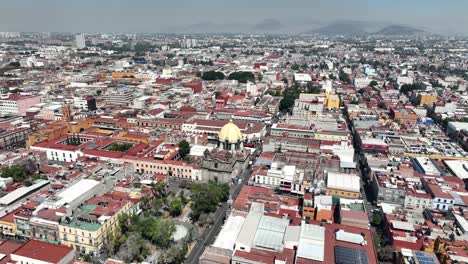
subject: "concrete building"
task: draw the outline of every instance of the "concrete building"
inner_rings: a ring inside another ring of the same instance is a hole
[[[102,97],[105,102],[109,104],[120,105],[128,105],[132,103],[133,101],[133,95],[131,91],[127,89],[108,89],[103,95]]]
[[[447,128],[447,133],[449,136],[453,136],[455,135],[462,130],[468,130],[468,123],[462,122],[449,122]]]
[[[360,198],[360,179],[357,175],[347,174],[342,173],[328,172],[327,177],[327,195],[329,195],[346,198]]]
[[[0,129],[0,149],[9,149],[13,147],[20,146],[24,144],[28,138],[29,134],[33,131],[31,127],[18,127],[20,128],[4,129]]]
[[[432,209],[433,207],[433,200],[431,196],[424,191],[407,191],[405,196],[404,205],[405,208],[408,209],[420,210],[421,211],[425,209]]]
[[[75,36],[75,44],[78,49],[84,49],[86,47],[85,38],[84,34],[82,33]]]
[[[110,235],[114,233],[118,224],[118,217],[124,213],[129,213],[132,207],[132,203],[127,200],[117,200],[107,197],[96,197],[89,200],[70,216],[60,223],[59,232],[60,240],[61,244],[72,247],[77,251],[87,254],[98,252],[109,242]]]
[[[89,179],[82,179],[64,190],[55,195],[50,199],[44,202],[42,208],[59,209],[57,208],[64,207],[73,210],[85,201],[93,196],[97,195],[104,192],[104,185],[98,181]]]
[[[14,94],[9,95],[0,97],[0,113],[5,114],[9,114],[24,115],[28,109],[40,103],[41,103],[41,96],[34,96]]]

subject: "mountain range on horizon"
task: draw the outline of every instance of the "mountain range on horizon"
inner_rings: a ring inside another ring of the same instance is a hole
[[[170,33],[242,33],[275,34],[304,34],[339,35],[369,35],[408,36],[422,34],[435,34],[440,32],[435,32],[430,29],[422,29],[414,26],[383,22],[368,21],[346,20],[338,20],[327,23],[315,20],[299,22],[284,22],[274,18],[267,18],[254,23],[231,22],[223,23],[217,23],[209,21],[203,21],[185,26],[175,26],[166,28],[161,32]]]

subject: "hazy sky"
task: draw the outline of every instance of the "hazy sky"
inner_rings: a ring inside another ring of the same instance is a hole
[[[131,1],[115,0],[2,0],[0,6],[0,31],[91,32],[103,31],[122,32],[163,32],[198,24],[202,26],[210,23],[241,28],[247,24],[251,26],[265,19],[275,19],[281,22],[287,29],[300,28],[306,28],[319,22],[323,23],[339,19],[352,20],[377,21],[411,25],[441,32],[457,32],[468,33],[468,0],[462,0],[229,0],[135,0]]]

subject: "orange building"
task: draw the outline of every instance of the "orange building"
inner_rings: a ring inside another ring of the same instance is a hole
[[[132,72],[112,72],[112,78],[116,79],[119,78],[135,78],[135,74]]]
[[[401,125],[402,124],[408,124],[415,125],[418,119],[418,117],[416,113],[411,109],[401,108],[402,109],[397,109],[391,108],[390,113],[393,117],[395,121],[399,121]]]
[[[65,135],[68,133],[77,133],[81,132],[90,127],[94,124],[94,119],[80,119],[75,121],[69,122],[59,121],[51,123],[43,128],[38,128],[38,130],[32,133],[28,137],[28,146],[30,146],[46,140],[51,140],[58,137]]]
[[[129,141],[135,142],[148,144],[150,140],[150,136],[149,134],[139,133],[130,133],[126,131],[125,131],[118,132],[120,133],[113,138],[120,140]]]
[[[441,264],[446,264],[453,263],[450,257],[450,255],[457,255],[461,256],[468,257],[468,241],[463,240],[455,241],[450,241],[450,240],[438,237],[435,241],[434,246],[434,252],[438,252],[438,254],[439,260]]]
[[[303,218],[306,218],[314,220],[315,218],[315,209],[313,203],[313,197],[311,193],[306,193],[304,194],[303,203],[303,207],[302,214]]]
[[[418,98],[419,105],[428,105],[432,106],[436,101],[437,99],[437,95],[431,94],[420,94],[419,93]]]

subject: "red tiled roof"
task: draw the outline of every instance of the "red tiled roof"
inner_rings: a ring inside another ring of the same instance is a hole
[[[34,239],[27,242],[12,254],[25,257],[50,263],[58,263],[69,254],[73,252],[73,248],[67,246],[54,244],[40,241]]]
[[[12,253],[22,246],[22,244],[17,243],[10,241],[0,241],[0,253],[7,255],[2,259],[0,260],[0,264],[12,263],[11,262],[10,254]]]
[[[58,222],[61,218],[61,217],[56,215],[56,212],[59,210],[47,209],[48,208],[41,210],[37,213],[37,217],[47,220],[54,221],[54,222]]]

